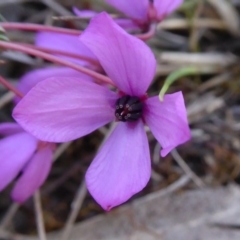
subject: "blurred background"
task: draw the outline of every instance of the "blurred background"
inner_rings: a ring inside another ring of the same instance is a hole
[[[151,179],[146,188],[126,203],[108,212],[104,212],[87,192],[84,186],[84,175],[110,126],[106,126],[78,140],[59,146],[50,175],[41,189],[42,212],[48,240],[62,239],[105,240],[153,240],[157,239],[170,240],[240,240],[240,64],[240,0],[185,0],[184,4],[175,12],[158,24],[156,36],[147,42],[155,54],[158,64],[156,75],[149,91],[149,95],[156,95],[160,90],[167,75],[178,68],[195,66],[199,71],[191,76],[182,78],[171,86],[168,92],[183,91],[187,105],[189,121],[192,132],[192,139],[163,158],[159,156],[160,146],[149,131],[148,135],[152,159],[152,172]],[[0,13],[8,22],[27,22],[58,26],[76,29],[84,29],[89,21],[76,19],[72,11],[73,6],[83,9],[91,9],[99,12],[104,10],[114,14],[119,14],[116,10],[99,0],[0,0]],[[33,198],[19,206],[11,202],[10,195],[11,185],[0,193],[0,239],[45,239],[37,236],[36,214]],[[22,53],[1,51],[0,56],[0,74],[15,85],[20,77],[28,71],[49,65],[49,63]],[[0,85],[0,122],[13,121],[11,117],[13,95]],[[7,31],[7,36],[11,41],[29,43],[34,43],[34,32],[18,31]]]

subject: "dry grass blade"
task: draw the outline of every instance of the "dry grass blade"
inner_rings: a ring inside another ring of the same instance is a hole
[[[53,159],[53,161],[55,161],[59,158],[57,157],[60,157],[65,150],[70,146],[72,142],[67,142],[62,144],[57,148],[57,149],[54,154]]]
[[[27,64],[31,66],[37,65],[37,61],[32,58],[31,57],[27,55],[22,53],[18,53],[13,51],[5,51],[7,52],[3,52],[0,56],[8,61],[10,60],[15,61],[22,63]]]
[[[204,96],[199,97],[194,101],[189,104],[187,108],[188,116],[189,123],[193,123],[199,121],[203,118],[217,110],[224,107],[225,105],[224,99],[220,97],[217,97],[211,92],[208,93],[203,95]]]
[[[226,67],[237,62],[238,58],[231,54],[211,53],[188,53],[183,52],[179,53],[175,52],[162,52],[159,56],[159,60],[163,62],[173,63],[177,64],[181,64],[184,65],[189,64],[193,65],[197,67],[205,66],[214,67]]]
[[[184,175],[181,177],[176,181],[171,184],[165,188],[159,191],[151,193],[150,195],[144,197],[144,199],[140,199],[137,201],[139,205],[142,201],[146,202],[151,201],[159,197],[165,196],[178,190],[182,188],[188,184],[191,180],[191,177],[188,175]]]
[[[44,225],[43,212],[42,213],[41,199],[39,190],[37,190],[34,195],[34,201],[35,211],[37,227],[39,238],[41,240],[47,240],[46,233]]]
[[[12,204],[9,208],[7,212],[1,222],[0,227],[0,233],[5,230],[6,230],[6,229],[11,221],[12,221],[13,218],[20,206],[20,205],[16,203],[12,203]]]
[[[199,74],[218,74],[224,72],[228,66],[233,66],[238,63],[238,58],[232,54],[210,53],[198,53],[176,52],[161,52],[158,56],[158,60],[159,64],[157,68],[156,76],[164,75],[165,76],[178,69],[187,66],[196,68]]]
[[[5,93],[0,99],[0,109],[2,108],[11,101],[12,101],[15,95],[15,94],[9,91],[10,92]]]
[[[199,33],[199,29],[193,26],[192,26],[189,39],[189,46],[192,51],[195,52],[197,51],[200,34]],[[193,21],[198,20],[203,10],[203,1],[199,1],[198,5],[196,9],[193,17]]]
[[[171,151],[171,153],[174,159],[179,165],[183,170],[193,181],[199,188],[203,188],[205,185],[201,179],[192,171],[182,158],[179,154],[176,149],[175,149]]]
[[[69,11],[59,4],[53,0],[42,0],[42,2],[43,2],[50,8],[57,13],[61,15],[73,15],[71,11]]]
[[[233,34],[239,36],[240,36],[240,18],[235,8],[231,5],[229,1],[225,0],[208,0],[208,1],[217,11],[220,14],[226,25],[228,30]]]
[[[204,18],[206,19],[199,19],[193,20],[192,24],[188,21],[184,19],[172,19],[164,20],[163,22],[159,23],[157,27],[158,29],[173,30],[179,30],[188,29],[192,27],[200,29],[201,28],[206,28],[220,30],[227,30],[227,26],[225,22],[221,20],[212,19],[208,19]]]
[[[87,192],[87,190],[85,182],[83,181],[78,190],[74,200],[73,201],[71,205],[71,213],[70,213],[65,225],[61,239],[62,240],[68,240],[70,237],[72,228],[76,219],[83,202]]]
[[[233,75],[233,73],[231,72],[228,72],[221,74],[214,77],[209,80],[201,85],[198,89],[199,92],[203,92],[209,89],[213,88],[230,80]]]

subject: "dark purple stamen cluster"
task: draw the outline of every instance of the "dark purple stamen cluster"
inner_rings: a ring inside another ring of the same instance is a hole
[[[128,121],[135,121],[139,119],[142,116],[143,104],[138,97],[132,97],[128,95],[122,97],[117,100],[116,105],[115,115],[117,119],[117,120],[125,122]]]

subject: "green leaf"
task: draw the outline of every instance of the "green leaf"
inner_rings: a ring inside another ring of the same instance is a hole
[[[3,41],[9,41],[8,37],[3,33],[0,32],[0,40]]]
[[[5,41],[9,41],[9,40],[5,33],[5,31],[0,25],[0,40]],[[6,21],[2,15],[0,13],[0,22],[2,22]]]
[[[176,81],[182,78],[183,77],[190,75],[194,75],[198,74],[198,70],[196,68],[192,67],[186,67],[177,70],[173,72],[167,77],[161,90],[159,94],[159,98],[161,102],[162,101],[164,100],[164,96],[167,91],[172,84]]]
[[[199,1],[200,0],[185,0],[183,4],[179,7],[179,10],[184,11],[193,11],[193,10],[197,5]]]
[[[5,31],[0,25],[0,40],[5,41],[9,41],[9,40],[5,33]]]

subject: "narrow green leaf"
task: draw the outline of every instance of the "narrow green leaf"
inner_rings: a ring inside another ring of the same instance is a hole
[[[8,37],[6,36],[4,28],[3,29],[0,25],[0,40],[3,41],[9,41]],[[2,15],[0,13],[0,22],[2,22],[6,21]]]
[[[3,41],[9,41],[8,37],[3,33],[0,32],[0,40]]]
[[[169,75],[168,76],[165,81],[163,86],[159,94],[159,98],[161,102],[162,101],[164,100],[164,96],[167,91],[172,84],[176,81],[185,76],[191,75],[195,75],[199,72],[198,71],[196,68],[192,67],[187,67],[176,70]]]
[[[193,10],[197,5],[199,1],[200,0],[185,0],[183,4],[179,7],[179,10],[184,11],[193,11]]]

